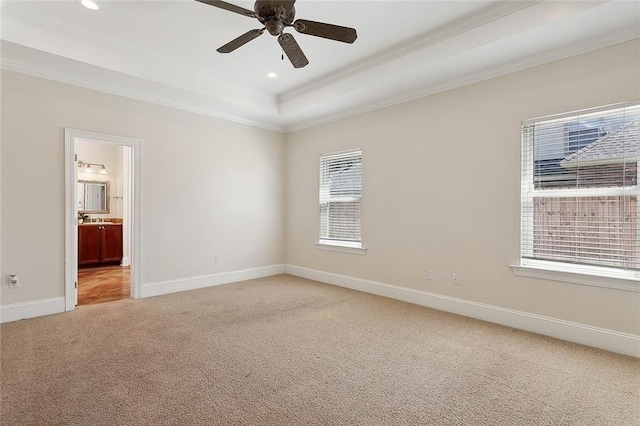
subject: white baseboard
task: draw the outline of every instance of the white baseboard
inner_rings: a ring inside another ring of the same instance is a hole
[[[285,265],[269,265],[271,266],[260,267],[201,276],[191,277],[174,280],[163,281],[152,283],[142,285],[141,298],[150,297],[177,292],[197,289],[264,277],[281,274],[285,273]]]
[[[131,262],[129,257],[123,257],[121,262],[121,266],[126,267],[126,266],[130,266]]]
[[[286,265],[285,270],[287,274],[298,276],[329,284],[369,293],[482,320],[585,345],[640,358],[640,336],[615,331],[510,309],[428,292],[383,283],[364,279],[340,275],[293,265]]]
[[[3,323],[24,319],[65,312],[65,297],[58,297],[56,298],[52,298],[20,303],[10,304],[0,306],[0,322]]]

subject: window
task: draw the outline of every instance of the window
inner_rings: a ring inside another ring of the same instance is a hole
[[[320,156],[320,186],[319,190],[320,220],[319,245],[348,247],[362,249],[361,226],[362,172],[362,150],[352,150],[348,151],[327,154]]]
[[[521,265],[563,272],[635,281],[640,279],[640,245],[638,222],[639,215],[638,202],[640,193],[638,185],[638,123],[640,116],[640,107],[637,103],[527,121],[522,124],[522,140]]]

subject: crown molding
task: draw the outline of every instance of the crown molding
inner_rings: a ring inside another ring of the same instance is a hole
[[[76,47],[80,50],[98,36],[87,34],[87,41],[72,39],[72,30],[42,18],[15,13],[7,19],[3,10],[2,58],[0,68],[37,77],[282,133],[290,133],[416,99],[640,37],[640,26],[623,26],[609,31],[613,22],[625,24],[636,21],[621,18],[629,15],[629,7],[611,12],[611,3],[601,1],[585,2],[569,2],[561,7],[555,2],[528,0],[511,2],[498,2],[407,42],[277,96],[214,77],[187,64],[167,62],[167,66],[160,66],[166,59],[152,52],[149,57],[142,57],[139,51],[111,42],[98,46],[99,51],[76,58],[72,55]],[[562,29],[567,16],[574,26],[586,17],[585,21],[595,23],[596,17],[607,24],[595,29],[575,33],[587,39],[559,34],[560,38],[529,45],[526,49],[515,49],[522,40],[531,41],[533,35],[539,37],[543,28],[552,31]],[[112,69],[106,60],[117,53],[120,69]],[[488,55],[492,61],[482,61]]]
[[[358,107],[350,108],[348,112],[344,111],[310,120],[302,120],[285,125],[285,133],[292,133],[347,118],[353,117],[377,110],[389,107],[457,88],[498,77],[555,61],[560,60],[635,39],[640,37],[640,28],[633,26],[628,26],[603,36],[597,36],[568,45],[545,51],[536,55],[527,56],[523,58],[500,64],[458,77],[448,79],[447,81],[418,90],[413,90],[376,102],[370,102]]]
[[[93,79],[30,64],[8,58],[2,57],[0,64],[0,69],[19,73],[80,87],[150,103],[229,121],[282,133],[286,128],[282,125],[267,121],[253,120],[243,117],[226,113],[218,109],[201,107],[187,101],[182,101],[176,98],[134,89]]]
[[[189,82],[195,79],[205,80],[220,90],[232,92],[245,96],[266,99],[272,99],[277,103],[277,96],[271,93],[236,82],[224,77],[217,76],[212,80],[207,71],[182,62],[178,63],[170,57],[151,51],[132,48],[133,44],[119,43],[97,36],[95,32],[81,30],[65,26],[40,16],[30,15],[9,7],[2,7],[2,40],[26,46],[31,48],[74,59],[100,67],[100,63],[87,61],[71,56],[69,51],[48,51],[52,40],[57,37],[63,46],[89,46],[91,51],[94,46],[99,46],[102,52],[93,56],[97,58],[120,57],[122,62],[133,64],[138,68],[155,65],[159,67],[171,64],[173,74],[180,74],[190,76]],[[20,35],[21,40],[13,40],[11,35],[16,32]],[[32,36],[23,40],[25,34]]]
[[[474,14],[466,16],[434,30],[421,35],[398,46],[390,48],[311,82],[286,92],[279,96],[279,103],[281,104],[331,85],[345,79],[382,65],[464,33],[540,3],[542,0],[529,0],[531,1],[500,2],[492,5]]]

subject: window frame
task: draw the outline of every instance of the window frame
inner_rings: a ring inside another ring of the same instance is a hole
[[[363,211],[364,177],[363,169],[364,159],[364,151],[360,148],[355,148],[346,150],[329,152],[320,155],[318,162],[318,216],[318,238],[315,245],[318,249],[338,252],[350,254],[355,254],[364,255],[367,249],[364,244],[362,221]],[[361,188],[359,197],[360,205],[360,242],[344,240],[336,240],[321,237],[322,219],[322,200],[320,200],[322,188],[322,163],[323,157],[343,155],[347,155],[351,153],[360,155],[361,163],[360,177],[361,181]]]
[[[638,206],[638,224],[636,228],[636,246],[640,251],[640,182],[640,167],[637,171],[636,185],[632,187],[586,188],[552,189],[536,189],[534,181],[534,146],[533,125],[541,122],[566,119],[570,117],[601,113],[610,110],[640,106],[640,101],[633,101],[584,110],[526,120],[522,122],[521,131],[521,195],[520,218],[520,263],[511,265],[514,275],[521,276],[631,291],[640,292],[640,270],[620,269],[612,267],[573,264],[566,262],[527,258],[527,254],[532,257],[534,240],[533,235],[533,215],[526,212],[532,211],[534,199],[541,196],[548,197],[583,197],[635,195]]]

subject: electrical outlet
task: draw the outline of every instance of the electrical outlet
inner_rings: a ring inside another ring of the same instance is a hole
[[[9,277],[9,288],[16,288],[20,286],[19,277],[17,274],[10,274]]]
[[[214,256],[214,258],[213,259],[215,264],[218,264],[220,261],[220,257],[218,256]]]
[[[432,270],[428,270],[427,273],[427,279],[431,281],[435,280],[434,279],[434,271]]]
[[[453,273],[452,276],[452,283],[455,285],[459,285],[460,283],[460,275],[457,273]]]

